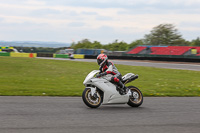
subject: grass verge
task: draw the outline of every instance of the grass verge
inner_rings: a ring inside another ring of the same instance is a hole
[[[33,58],[24,58],[4,57],[0,57],[0,68],[1,72],[0,77],[0,95],[13,96],[72,96],[81,96],[84,86],[82,83],[85,78],[89,72],[93,70],[98,69],[97,63],[80,62],[61,60],[49,60]],[[142,91],[144,96],[200,96],[200,85],[199,78],[200,72],[198,71],[179,70],[171,69],[165,69],[149,67],[132,66],[120,65],[116,65],[118,69],[123,75],[130,72],[140,75],[138,79],[128,84],[138,87]]]

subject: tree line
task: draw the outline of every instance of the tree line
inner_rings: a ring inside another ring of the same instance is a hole
[[[144,38],[136,40],[130,43],[125,43],[127,42],[115,40],[114,42],[108,44],[104,44],[104,45],[97,41],[92,42],[88,39],[84,39],[75,43],[74,41],[71,45],[70,48],[75,49],[75,50],[80,48],[83,49],[104,49],[112,51],[126,51],[140,45],[162,46],[200,46],[200,37],[198,37],[195,39],[191,41],[188,41],[184,39],[176,27],[172,24],[160,24],[160,25],[153,27],[149,34],[144,35]],[[26,52],[31,53],[31,52],[35,53],[39,53],[43,52],[48,53],[55,53],[62,49],[66,49],[69,47],[56,48],[36,47],[15,47],[18,51],[22,52]]]
[[[130,49],[139,45],[143,45],[160,46],[200,46],[200,38],[198,37],[195,39],[191,41],[189,41],[185,40],[179,32],[177,28],[172,24],[160,24],[152,29],[149,34],[144,35],[144,38],[136,40],[130,43],[129,44],[123,41],[121,41],[115,40],[114,42],[104,45],[97,41],[92,42],[87,39],[82,40],[76,43],[72,43],[71,48],[76,49],[80,48],[91,49],[104,49],[114,51],[125,51]]]
[[[106,44],[107,45],[102,45],[101,43],[97,41],[91,42],[87,39],[83,39],[85,40],[80,41],[77,43],[72,43],[71,48],[75,49],[75,50],[80,48],[91,49],[104,49],[112,51],[125,51],[131,48],[132,48],[137,45],[141,45],[143,44],[141,40],[138,40],[133,42],[129,44],[123,41],[120,41],[116,40],[112,43]]]

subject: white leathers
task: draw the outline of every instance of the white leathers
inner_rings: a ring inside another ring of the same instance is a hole
[[[109,74],[118,75],[116,76],[121,75],[117,68],[115,66],[111,61],[107,61],[105,65],[104,66],[99,68],[100,72],[107,72]]]

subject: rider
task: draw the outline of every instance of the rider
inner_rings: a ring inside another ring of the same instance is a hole
[[[128,92],[128,88],[126,87],[125,86],[121,81],[122,80],[122,76],[121,74],[112,62],[108,61],[108,59],[107,55],[103,54],[99,54],[97,57],[97,62],[100,67],[100,69],[99,67],[100,73],[95,77],[100,77],[108,74],[112,74],[113,76],[108,80],[115,84],[121,89],[123,90],[123,94],[126,94]]]

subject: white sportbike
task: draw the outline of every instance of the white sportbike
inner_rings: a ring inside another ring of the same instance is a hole
[[[139,107],[143,102],[143,97],[142,93],[137,87],[133,86],[128,86],[127,88],[129,89],[126,95],[120,95],[122,90],[120,89],[114,84],[107,80],[111,76],[110,74],[103,76],[99,78],[96,78],[95,75],[101,71],[97,70],[94,70],[88,74],[83,83],[84,84],[86,88],[84,90],[82,94],[82,98],[84,102],[88,107],[95,108],[99,107],[102,104],[126,104],[126,103],[132,107]],[[128,73],[122,77],[122,81],[124,84],[124,85],[138,78],[138,75],[136,75],[132,73]]]

